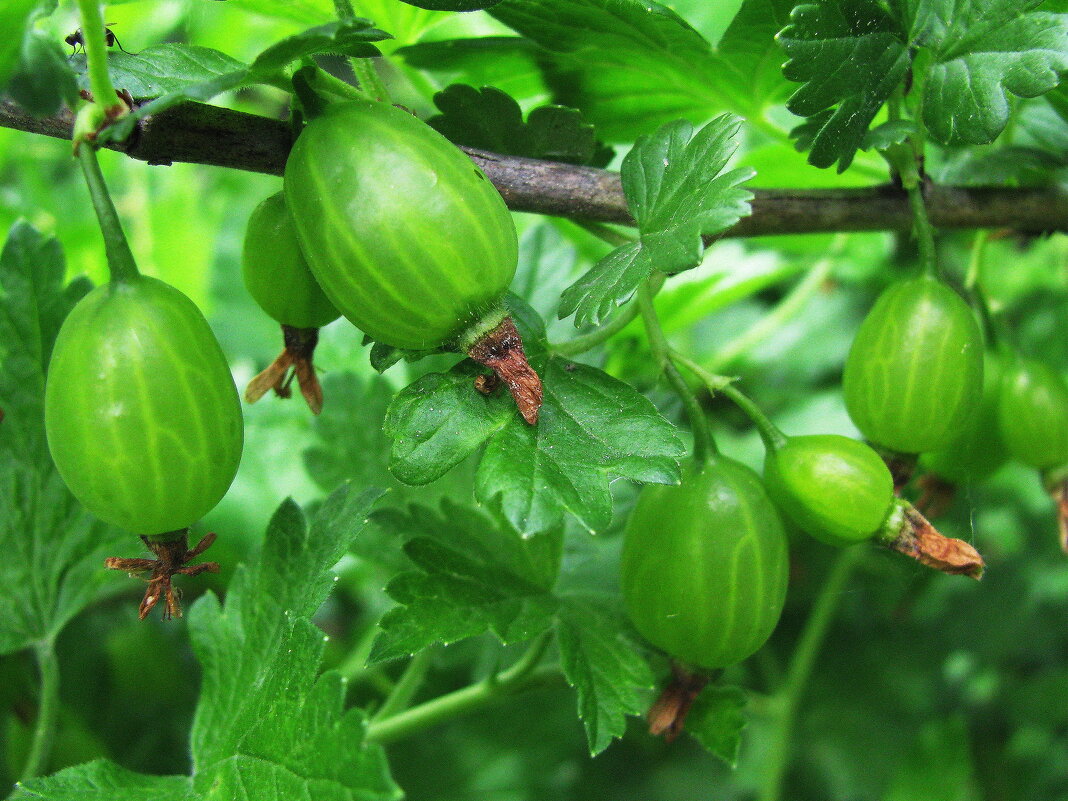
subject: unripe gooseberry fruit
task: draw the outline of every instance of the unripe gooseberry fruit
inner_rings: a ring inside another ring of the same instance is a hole
[[[1004,371],[1000,387],[998,409],[999,427],[1009,452],[1024,464],[1044,470],[1068,466],[1068,386],[1063,376],[1048,365],[1034,360],[1019,360]]]
[[[320,328],[338,318],[340,313],[327,297],[311,272],[301,251],[291,216],[286,208],[283,193],[279,192],[263,200],[250,215],[244,238],[242,272],[246,288],[258,305],[271,317],[282,325],[298,328]]]
[[[502,197],[473,162],[440,134],[404,110],[383,103],[354,101],[331,106],[307,124],[290,153],[284,175],[285,202],[294,220],[303,253],[324,292],[347,319],[378,342],[403,349],[458,349],[492,368],[507,385],[528,422],[535,422],[541,402],[541,383],[526,361],[518,335],[501,302],[518,264],[516,229]]]
[[[322,390],[315,373],[313,357],[318,338],[318,329],[338,318],[340,313],[327,297],[311,272],[301,251],[292,219],[285,205],[283,193],[279,192],[260,203],[250,216],[245,235],[243,253],[243,275],[246,288],[262,309],[282,326],[284,350],[268,368],[252,379],[245,391],[246,402],[255,402],[272,388],[279,397],[290,397],[289,386],[294,376],[310,409],[318,415],[323,405]]]
[[[948,443],[939,450],[923,454],[918,462],[923,470],[949,482],[956,484],[978,481],[992,474],[1007,461],[1009,454],[999,428],[998,416],[1002,370],[999,358],[988,350],[984,359],[983,392],[976,412],[952,437]]]
[[[206,320],[192,301],[176,289],[154,278],[138,276],[105,284],[89,293],[73,308],[60,329],[51,355],[45,393],[45,428],[50,451],[58,471],[76,498],[100,519],[139,534],[158,560],[108,558],[106,566],[128,572],[152,571],[139,613],[143,619],[160,599],[165,599],[165,618],[182,614],[170,581],[174,572],[189,575],[218,569],[217,563],[186,564],[210,545],[215,534],[208,534],[194,549],[187,548],[187,528],[217,504],[231,484],[240,461],[243,438],[242,416],[238,396],[225,357]]]
[[[903,454],[915,454],[939,449],[945,446],[974,413],[981,396],[983,368],[982,334],[968,305],[954,291],[932,278],[926,276],[897,282],[884,291],[859,328],[845,364],[843,388],[846,407],[854,423],[869,440],[882,447]]]
[[[701,466],[688,465],[678,486],[651,485],[644,488],[626,527],[622,556],[622,586],[626,609],[637,630],[652,644],[692,666],[711,669],[738,663],[761,647],[776,626],[783,607],[787,583],[788,553],[783,525],[757,474],[743,464],[717,455]]]
[[[827,434],[789,437],[781,447],[768,450],[765,461],[764,475],[769,494],[786,516],[805,532],[828,544],[843,546],[870,539],[879,531],[890,513],[894,498],[894,483],[890,472],[880,456],[865,443],[839,435]]]

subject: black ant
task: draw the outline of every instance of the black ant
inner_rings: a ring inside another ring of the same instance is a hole
[[[66,36],[64,40],[66,44],[72,46],[72,56],[78,53],[78,48],[81,47],[84,53],[85,46],[83,31],[79,28],[72,33]],[[130,55],[136,55],[135,53],[131,53],[124,48],[110,27],[116,23],[105,23],[105,43],[107,47],[117,46],[121,51]]]

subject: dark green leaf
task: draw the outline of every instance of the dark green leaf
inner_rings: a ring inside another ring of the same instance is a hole
[[[543,381],[544,401],[536,427],[525,424],[506,392],[484,397],[471,384],[479,371],[474,363],[464,360],[448,373],[430,373],[400,392],[386,415],[385,431],[393,440],[390,469],[399,480],[417,485],[433,481],[485,443],[485,449],[476,475],[476,495],[485,503],[497,498],[509,522],[524,536],[556,527],[567,509],[592,530],[602,528],[611,521],[610,474],[647,482],[670,483],[677,481],[683,448],[676,430],[642,394],[593,367],[548,356],[529,308],[513,302],[512,315],[525,340],[528,357]]]
[[[523,539],[502,519],[445,501],[440,512],[419,505],[403,510],[386,510],[376,515],[376,522],[406,540],[404,551],[418,569],[400,574],[387,585],[387,593],[400,605],[387,613],[380,623],[381,631],[372,648],[371,662],[407,656],[436,642],[449,643],[491,630],[505,645],[529,639],[549,628],[556,603],[549,592],[559,566],[561,539],[558,531]]]
[[[19,784],[13,799],[41,799],[45,801],[160,801],[197,801],[203,797],[193,791],[191,778],[183,776],[151,776],[130,771],[106,760],[99,760],[66,769],[46,778],[35,779]]]
[[[579,716],[583,721],[591,753],[596,755],[624,732],[626,715],[643,715],[649,702],[648,693],[654,682],[650,668],[633,644],[620,635],[624,628],[621,617],[596,598],[573,596],[559,608],[556,630],[562,668],[567,680],[577,691]]]
[[[100,566],[106,551],[128,536],[95,520],[70,495],[51,462],[45,439],[43,403],[46,367],[56,335],[67,312],[89,287],[83,280],[63,288],[64,260],[58,244],[21,221],[13,226],[0,258],[0,364],[0,406],[5,414],[0,426],[0,552],[7,554],[0,566],[0,654],[22,649],[36,641],[54,638],[69,620],[90,602],[107,574]]]
[[[741,742],[741,733],[746,724],[744,712],[747,702],[746,692],[739,687],[711,684],[702,691],[694,703],[685,719],[685,729],[709,751],[732,768],[736,766]]]
[[[410,5],[429,10],[449,11],[460,12],[472,11],[489,8],[497,4],[501,0],[401,0]]]
[[[1031,10],[1040,5],[1042,0],[995,0],[976,6],[962,0],[923,0],[914,11],[912,35],[915,40],[932,49],[934,56],[924,87],[924,122],[933,139],[946,144],[985,144],[993,141],[1001,133],[1009,119],[1009,94],[1027,98],[1042,95],[1057,86],[1060,73],[1068,72],[1068,14],[1056,14]]]
[[[524,123],[519,104],[507,94],[492,87],[484,87],[480,90],[463,84],[454,84],[435,95],[434,102],[442,114],[426,120],[429,124],[456,144],[488,150],[496,153],[588,165],[597,151],[593,128],[583,120],[581,111],[560,106],[542,106],[532,110]]]
[[[489,438],[509,424],[515,412],[501,397],[486,397],[474,389],[474,379],[485,372],[475,363],[465,360],[448,372],[427,374],[397,394],[386,414],[383,425],[384,433],[392,440],[390,469],[397,479],[408,484],[421,485],[434,481],[471,454]]]
[[[610,253],[563,293],[559,314],[562,318],[574,313],[576,326],[601,322],[615,307],[627,300],[654,270],[673,274],[699,265],[704,249],[702,235],[716,234],[750,213],[751,194],[737,185],[754,175],[748,167],[720,174],[737,146],[735,137],[742,120],[723,114],[695,134],[691,125],[681,120],[664,126],[652,136],[640,138],[624,160],[621,172],[628,207],[638,223],[639,239]]]
[[[29,31],[25,39],[18,68],[10,81],[9,92],[13,99],[34,116],[46,116],[54,113],[67,101],[77,94],[77,85],[74,73],[61,47],[48,35],[38,31]]]
[[[903,31],[876,0],[824,0],[820,3],[797,5],[791,16],[791,23],[777,37],[790,59],[782,68],[787,79],[804,83],[788,101],[788,108],[797,115],[813,118],[820,114],[818,130],[805,135],[811,142],[810,164],[826,168],[837,162],[839,173],[847,168],[861,144],[871,122],[893,90],[903,81],[909,66],[909,55]]]
[[[254,798],[265,801],[297,798],[398,799],[401,791],[391,782],[382,749],[363,743],[364,718],[359,710],[344,711],[344,684],[338,674],[317,675],[324,636],[309,620],[334,585],[332,568],[360,533],[380,490],[359,493],[345,485],[324,503],[309,527],[293,502],[283,503],[271,522],[259,562],[250,568],[239,568],[230,584],[224,608],[209,594],[195,604],[189,616],[193,647],[203,667],[202,689],[191,736],[196,790],[225,798]]]
[[[25,35],[31,16],[38,6],[38,0],[6,0],[0,7],[0,79],[0,90],[4,89],[18,65]]]

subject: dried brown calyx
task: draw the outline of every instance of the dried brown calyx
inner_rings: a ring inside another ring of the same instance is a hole
[[[192,550],[188,548],[188,529],[171,532],[175,536],[168,539],[141,537],[146,546],[156,555],[156,559],[108,557],[105,561],[105,566],[110,569],[120,570],[130,573],[149,573],[148,586],[139,609],[139,618],[143,620],[162,598],[165,602],[163,620],[183,616],[179,600],[180,594],[172,585],[172,576],[178,574],[193,576],[206,572],[218,573],[219,565],[215,562],[206,562],[195,565],[187,564],[209,548],[217,537],[214,533],[206,534]]]
[[[525,421],[532,425],[536,424],[543,397],[542,382],[527,360],[520,335],[511,317],[505,317],[498,325],[477,339],[467,350],[467,355],[475,361],[493,370],[496,377],[507,386]],[[476,382],[476,388],[483,393],[491,392],[496,387],[496,382],[483,378]]]
[[[965,575],[980,580],[985,568],[984,560],[973,546],[962,540],[946,537],[939,533],[924,516],[906,501],[896,500],[894,509],[879,539],[888,547],[914,559],[927,566],[945,573]]]
[[[294,377],[308,406],[314,414],[320,414],[323,404],[323,392],[315,373],[313,362],[313,354],[318,341],[318,328],[298,328],[282,324],[284,350],[270,366],[251,380],[244,393],[245,400],[250,403],[256,402],[272,388],[278,397],[291,398],[291,384]]]
[[[711,679],[708,675],[691,672],[675,662],[672,662],[672,677],[647,713],[650,734],[657,736],[663,735],[666,741],[671,742],[682,732],[687,714],[698,696]]]

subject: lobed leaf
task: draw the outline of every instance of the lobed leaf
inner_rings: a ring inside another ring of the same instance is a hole
[[[674,274],[698,266],[704,251],[703,237],[718,233],[750,213],[751,193],[737,186],[755,173],[748,168],[722,172],[737,146],[735,139],[742,120],[728,115],[720,115],[695,134],[692,126],[682,119],[666,125],[650,136],[640,138],[622,162],[621,176],[628,207],[638,224],[639,240],[613,250],[561,295],[560,317],[575,314],[575,326],[602,322],[615,307],[628,300],[653,270]]]
[[[839,173],[848,168],[872,121],[891,93],[903,80],[909,68],[910,60],[904,34],[897,22],[876,0],[823,0],[817,3],[798,5],[791,14],[791,22],[777,37],[790,60],[782,68],[786,78],[803,84],[789,99],[787,106],[794,114],[815,119],[817,128],[806,133],[805,144],[811,148],[808,162],[819,167],[828,167],[837,162]]]
[[[1039,96],[1057,87],[1061,73],[1068,71],[1068,15],[1034,11],[1042,0],[997,0],[977,6],[962,0],[923,0],[913,13],[912,39],[932,49],[935,55],[925,80],[923,120],[933,139],[944,144],[985,144],[993,141],[1005,129],[1010,113],[1009,94],[1027,98]]]
[[[532,110],[524,122],[519,104],[506,93],[493,87],[484,87],[480,90],[464,84],[453,84],[434,96],[434,103],[442,113],[428,119],[427,123],[458,145],[483,149],[502,154],[580,164],[589,164],[598,152],[593,126],[585,122],[579,110],[555,105],[541,106]]]
[[[660,483],[678,482],[678,461],[684,451],[675,428],[660,415],[652,403],[629,386],[592,367],[547,355],[539,320],[530,308],[513,299],[511,313],[523,336],[529,360],[542,378],[544,398],[537,426],[528,426],[519,416],[513,402],[504,392],[485,396],[473,389],[473,379],[482,372],[471,362],[463,361],[447,373],[429,373],[398,393],[386,416],[385,432],[393,440],[390,469],[401,482],[423,485],[435,480],[484,444],[485,449],[476,474],[476,496],[485,503],[497,500],[510,524],[525,537],[559,525],[567,509],[592,530],[605,527],[612,517],[609,475]]]
[[[694,702],[685,719],[685,729],[707,750],[732,768],[736,767],[741,743],[741,733],[747,723],[744,712],[747,702],[747,695],[743,689],[735,686],[710,684],[702,691]]]
[[[376,515],[376,522],[406,539],[404,551],[417,569],[396,575],[385,590],[400,605],[386,613],[379,625],[382,630],[373,645],[370,661],[374,662],[409,655],[436,642],[449,643],[491,630],[504,644],[526,641],[549,628],[557,602],[549,593],[559,567],[561,539],[558,531],[523,539],[502,518],[446,501],[437,510],[415,504],[404,510],[386,510]]]
[[[577,691],[579,714],[586,731],[591,754],[598,754],[625,731],[626,715],[641,715],[649,703],[648,692],[653,686],[654,678],[645,658],[620,634],[624,628],[621,615],[596,598],[572,596],[559,608],[556,626],[556,631],[562,669],[567,680]]]
[[[45,437],[43,401],[46,370],[55,338],[68,311],[90,288],[86,280],[63,286],[65,267],[62,251],[55,239],[46,238],[25,222],[16,222],[0,254],[0,372],[0,498],[0,549],[7,555],[0,568],[0,654],[17,651],[41,640],[53,639],[71,618],[89,603],[105,577],[101,565],[105,552],[129,537],[90,516],[66,489],[50,458]]]

